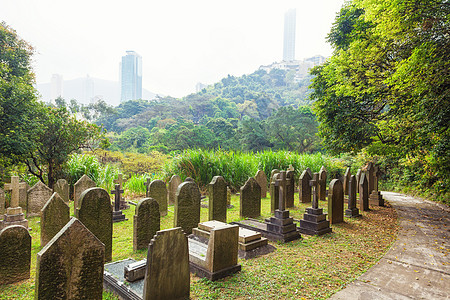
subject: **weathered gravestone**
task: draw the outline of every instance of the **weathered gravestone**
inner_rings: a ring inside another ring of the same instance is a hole
[[[3,218],[3,216],[5,212],[5,194],[3,190],[3,189],[0,188],[0,220],[4,219]]]
[[[146,198],[139,201],[136,207],[133,221],[133,250],[136,251],[140,249],[146,249],[151,240],[156,233],[156,232],[160,230],[160,217],[159,206],[157,201],[151,198]]]
[[[28,199],[28,195],[27,191],[31,188],[30,187],[27,182],[22,182],[20,183],[19,194],[19,206],[23,208],[27,208]]]
[[[123,174],[119,173],[118,176],[118,178],[113,181],[115,184],[119,184],[120,190],[122,190],[124,189],[124,185],[126,182],[128,180],[123,178]],[[129,206],[124,197],[121,196],[119,200],[119,210],[124,210],[129,208]]]
[[[227,184],[222,176],[214,176],[212,180],[208,185],[209,197],[209,220],[215,220],[223,222],[226,222],[227,216]]]
[[[24,215],[22,209],[19,205],[19,189],[24,187],[26,183],[19,183],[19,176],[11,176],[11,183],[4,185],[4,190],[11,190],[11,196],[10,207],[6,208],[6,213],[4,216],[4,220],[0,221],[0,229],[13,225],[21,225],[28,229],[28,220],[24,218]]]
[[[81,194],[87,189],[96,187],[96,185],[94,181],[90,179],[87,175],[84,174],[74,185],[74,211],[76,212],[77,210],[80,206],[79,202]]]
[[[171,229],[160,231],[153,238],[148,246],[147,266],[145,275],[143,297],[144,300],[157,299],[189,299],[190,291],[190,280],[189,263],[188,240],[180,227]],[[180,187],[177,192],[179,195]]]
[[[227,207],[230,207],[231,205],[231,191],[229,187],[227,185]]]
[[[285,199],[285,204],[286,208],[290,208],[294,207],[295,189],[295,178],[294,180],[295,175],[295,171],[294,170],[290,170],[286,172],[286,175],[287,185],[285,193],[286,194]]]
[[[250,177],[246,182],[240,189],[240,216],[243,218],[254,218],[260,216],[261,212],[261,189],[259,185],[253,177]]]
[[[357,200],[356,198],[357,184],[357,180],[355,175],[352,175],[350,179],[349,186],[349,194],[348,205],[348,209],[345,210],[345,216],[350,218],[362,216],[359,214],[359,210],[356,206],[356,202]]]
[[[197,227],[197,226],[200,221],[200,209],[201,195],[199,189],[197,185],[193,180],[189,180],[184,182],[180,184],[177,191],[176,196],[174,211],[174,227],[181,227],[186,234],[191,234],[193,228]]]
[[[168,204],[170,205],[174,205],[175,201],[175,197],[178,186],[182,183],[180,176],[176,175],[172,175],[172,176],[168,184]]]
[[[369,211],[369,202],[368,185],[368,181],[365,173],[363,172],[361,175],[361,177],[359,183],[359,204],[360,210],[365,211]]]
[[[32,217],[39,216],[41,210],[45,204],[49,200],[53,193],[50,188],[40,181],[38,181],[33,187],[28,190],[27,217]]]
[[[279,177],[279,173],[280,175],[279,171],[278,173],[274,173],[273,177],[271,179],[270,183],[270,187],[271,207],[271,213],[274,213],[275,210],[279,208],[279,187],[275,184]],[[283,202],[285,203],[284,199]]]
[[[58,179],[56,183],[53,188],[53,191],[57,193],[58,193],[62,200],[68,204],[69,202],[69,185],[65,179]]]
[[[343,222],[344,208],[344,199],[343,186],[341,181],[337,179],[333,179],[330,183],[329,189],[328,200],[328,215],[330,224],[335,224]]]
[[[313,174],[310,168],[308,167],[307,166],[306,170],[312,180],[313,177]]]
[[[266,175],[263,170],[258,170],[254,177],[256,181],[257,181],[261,188],[261,198],[266,198],[267,194],[267,179]]]
[[[112,210],[110,197],[107,191],[101,188],[90,188],[83,192],[80,197],[80,207],[77,211],[77,217],[105,246],[105,261],[112,261],[112,232],[113,228],[112,221]]]
[[[345,172],[343,179],[343,191],[345,195],[348,195],[348,190],[349,182],[351,174],[350,167],[348,167]]]
[[[299,179],[299,202],[302,203],[307,203],[311,202],[311,189],[310,182],[312,178],[309,173],[305,170],[304,170]]]
[[[271,172],[271,174],[269,180],[270,180],[269,185],[269,191],[271,198],[272,196],[272,189],[270,185],[272,184],[272,179],[274,175],[280,172],[281,171],[277,169],[273,169]]]
[[[326,186],[327,176],[327,172],[324,166],[322,166],[319,172],[319,200],[321,201],[325,201],[326,199]]]
[[[13,225],[0,230],[0,284],[9,284],[30,278],[31,248],[31,237],[28,231],[25,227],[18,225]]]
[[[361,169],[358,169],[356,173],[356,192],[359,193],[359,184],[361,176]]]
[[[168,212],[167,197],[167,190],[165,182],[161,180],[153,180],[150,184],[148,188],[148,197],[155,199],[158,203],[160,211],[161,216],[166,216]]]
[[[44,300],[53,299],[87,299],[98,300],[102,299],[103,283],[103,267],[105,251],[105,245],[76,218],[72,218],[49,242],[37,255],[35,291],[35,299],[40,299]]]
[[[41,218],[40,222],[41,234],[40,233],[41,245],[42,247],[46,245],[70,220],[70,208],[59,195],[56,191],[50,198],[41,210]]]
[[[114,206],[112,218],[113,223],[115,223],[127,220],[121,209],[120,210],[122,200],[122,196],[121,196],[124,191],[124,190],[120,188],[120,184],[115,183],[115,189],[111,191],[111,194],[113,194],[115,199],[114,200]]]
[[[380,175],[379,169],[378,166],[374,166],[373,169],[373,179],[374,183],[373,185],[373,189],[369,196],[369,203],[373,205],[382,206],[384,206],[384,200],[380,192],[379,190],[378,192],[378,179]]]

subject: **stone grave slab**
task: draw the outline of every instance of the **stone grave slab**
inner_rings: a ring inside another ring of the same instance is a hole
[[[319,200],[321,201],[325,201],[326,199],[326,191],[327,185],[326,187],[327,177],[327,172],[325,167],[323,166],[322,166],[319,172]]]
[[[133,221],[133,250],[136,251],[140,249],[144,249],[148,248],[148,245],[153,237],[160,229],[160,217],[159,206],[157,201],[151,198],[146,198],[139,201],[135,209],[135,213]]]
[[[118,176],[118,178],[113,181],[115,184],[119,184],[120,190],[122,190],[124,189],[124,185],[126,182],[128,180],[123,178],[123,174],[119,173]],[[119,208],[120,210],[124,210],[129,208],[130,207],[125,199],[125,197],[121,197],[120,199]]]
[[[357,185],[357,180],[355,175],[350,176],[349,186],[349,190],[348,207],[345,211],[345,217],[353,218],[356,217],[360,217],[359,210],[356,206],[357,199],[356,198],[356,194],[358,183]]]
[[[58,179],[56,183],[53,188],[55,193],[56,191],[58,194],[62,199],[62,200],[68,204],[69,202],[69,185],[65,179]]]
[[[175,203],[175,197],[178,186],[182,183],[180,176],[176,175],[172,175],[172,176],[168,184],[168,205],[174,205]]]
[[[257,181],[261,188],[261,198],[266,198],[267,194],[267,186],[268,184],[266,175],[263,170],[258,170],[254,177],[256,181]]]
[[[176,199],[174,209],[174,227],[181,227],[185,234],[191,234],[193,228],[195,228],[200,221],[200,211],[201,195],[199,189],[197,185],[193,180],[189,180],[184,182],[179,185],[176,195]]]
[[[121,189],[120,184],[116,183],[115,185],[115,189],[111,191],[111,194],[113,194],[115,199],[114,202],[114,206],[112,218],[112,222],[115,223],[124,221],[128,220],[125,216],[120,208],[122,199],[122,196],[121,196],[124,191],[125,190]]]
[[[160,180],[153,180],[150,184],[148,188],[148,197],[151,198],[155,199],[158,203],[160,211],[161,216],[166,216],[168,212],[167,207],[167,191],[166,184],[164,181]]]
[[[363,172],[361,175],[359,182],[359,207],[361,211],[369,211],[369,201],[368,186],[368,182],[366,174]]]
[[[41,215],[40,226],[41,230],[40,234],[41,246],[43,247],[65,226],[70,220],[70,208],[59,195],[58,193],[54,192],[53,194],[44,206],[41,211]]]
[[[226,222],[227,216],[227,184],[222,176],[214,176],[208,186],[208,190],[209,202],[208,206],[209,220],[216,220]]]
[[[270,185],[269,190],[270,188],[271,207],[271,213],[274,213],[275,210],[278,209],[279,205],[279,187],[275,185],[276,180],[277,180],[280,173],[278,172],[279,173],[274,173],[273,177],[271,178]]]
[[[259,185],[253,177],[250,177],[246,182],[240,189],[240,216],[244,218],[252,218],[260,216],[261,212],[261,189]]]
[[[304,170],[300,176],[299,181],[299,202],[302,203],[310,203],[311,201],[311,187],[309,182],[313,179],[312,178],[307,170]]]
[[[75,213],[76,211],[79,207],[79,200],[82,193],[86,190],[90,188],[96,187],[96,183],[85,174],[74,184],[74,209]]]
[[[0,262],[0,284],[9,284],[30,278],[31,248],[31,237],[26,227],[18,225],[13,225],[0,230],[0,253],[1,257]]]
[[[342,182],[338,179],[333,179],[330,183],[328,199],[328,212],[329,220],[330,224],[335,224],[340,223],[344,221],[344,197],[343,186]]]
[[[27,218],[32,217],[40,216],[41,210],[50,198],[54,192],[50,188],[40,181],[38,181],[33,187],[28,190],[27,195],[28,193],[27,202],[28,200],[27,207]]]
[[[11,198],[10,207],[7,208],[3,220],[0,221],[0,230],[9,226],[14,225],[18,225],[23,226],[28,229],[28,220],[24,216],[23,212],[22,207],[19,206],[19,195],[20,189],[25,187],[25,183],[19,183],[19,176],[11,176],[11,183],[4,184],[4,191],[11,191]]]

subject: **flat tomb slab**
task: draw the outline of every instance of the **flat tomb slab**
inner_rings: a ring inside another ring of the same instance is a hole
[[[103,281],[103,285],[104,289],[110,291],[116,295],[121,299],[128,300],[142,300],[143,296],[144,278],[137,280],[133,282],[128,282],[124,277],[124,267],[137,261],[130,259],[123,260],[111,263],[105,264],[104,269]]]
[[[261,234],[261,233],[251,230],[245,228],[239,227],[239,242],[244,244],[247,243],[260,239],[262,235]]]

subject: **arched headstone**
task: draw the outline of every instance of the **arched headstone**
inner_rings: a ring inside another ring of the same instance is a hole
[[[200,209],[201,195],[198,187],[196,183],[192,180],[193,181],[186,181],[179,185],[176,195],[176,198],[174,210],[174,227],[181,227],[186,234],[192,234],[192,228],[196,228],[200,220]]]
[[[240,216],[244,218],[246,217],[253,218],[257,217],[261,215],[261,189],[259,185],[253,177],[250,177],[246,182],[240,189]]]
[[[215,220],[227,223],[226,222],[227,216],[227,184],[222,176],[214,176],[212,180],[208,185],[209,199],[209,203],[208,207],[209,211],[209,220]]]
[[[146,198],[139,201],[136,207],[133,222],[133,250],[136,251],[140,249],[146,249],[151,240],[156,233],[156,232],[160,230],[160,215],[158,202],[152,198]]]

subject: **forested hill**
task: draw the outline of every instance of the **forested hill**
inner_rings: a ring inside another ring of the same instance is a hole
[[[308,88],[311,77],[307,76],[299,82],[294,82],[294,72],[277,69],[274,69],[268,73],[262,69],[251,74],[238,77],[228,75],[219,82],[209,86],[198,93],[188,95],[180,99],[169,97],[159,98],[152,101],[128,101],[102,115],[96,122],[103,125],[106,130],[120,133],[134,127],[141,126],[150,130],[159,123],[159,126],[168,123],[172,123],[181,118],[185,121],[189,121],[195,124],[204,124],[213,118],[236,119],[240,120],[247,116],[253,119],[260,120],[266,119],[282,106],[291,105],[298,107],[309,103],[308,96],[310,92]]]

